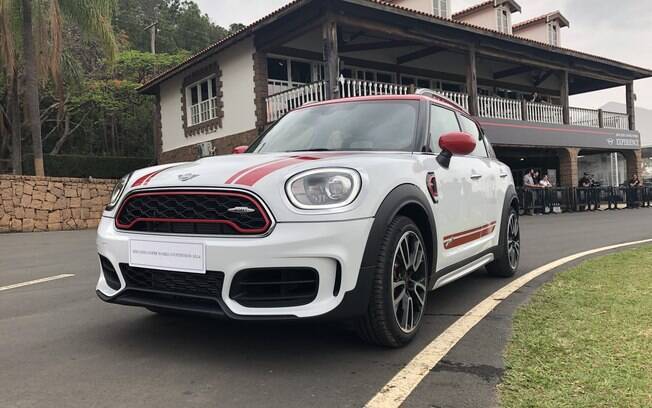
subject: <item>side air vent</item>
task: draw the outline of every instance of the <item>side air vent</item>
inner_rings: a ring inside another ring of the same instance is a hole
[[[109,287],[115,290],[119,290],[121,286],[120,281],[115,269],[111,263],[105,256],[99,255],[102,271],[106,282]]]
[[[317,270],[310,268],[261,268],[244,270],[237,273],[231,285],[230,296],[233,300],[246,307],[256,308],[269,307],[294,307],[308,304],[316,298],[319,285],[319,276]]]

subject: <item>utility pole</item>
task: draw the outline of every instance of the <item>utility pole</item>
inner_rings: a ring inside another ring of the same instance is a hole
[[[150,46],[151,52],[152,54],[156,54],[156,36],[158,21],[156,21],[151,24],[146,27],[145,27],[144,31],[150,31]]]

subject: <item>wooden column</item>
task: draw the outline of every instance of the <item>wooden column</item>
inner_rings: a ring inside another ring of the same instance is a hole
[[[339,62],[338,39],[338,29],[337,22],[331,17],[326,19],[323,25],[323,59],[325,63],[325,78],[327,82],[326,89],[326,95],[327,99],[334,99],[339,98],[339,87],[338,83],[339,75]]]
[[[577,187],[579,182],[578,165],[578,158],[579,148],[562,148],[558,150],[558,154],[560,166],[560,172],[559,177],[561,187]]]
[[[560,72],[561,86],[560,91],[562,107],[563,119],[563,124],[570,124],[569,101],[569,76],[568,71],[564,70]]]
[[[626,108],[629,119],[629,130],[636,130],[635,115],[635,95],[634,90],[633,81],[626,83]]]
[[[469,114],[477,117],[479,108],[478,101],[477,72],[477,62],[475,46],[471,46],[468,51],[466,79],[466,84],[469,101]]]

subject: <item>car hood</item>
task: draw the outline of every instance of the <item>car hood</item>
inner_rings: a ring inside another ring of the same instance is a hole
[[[363,185],[360,195],[353,205],[338,214],[338,210],[326,211],[318,217],[323,221],[350,218],[366,217],[375,215],[373,207],[378,199],[382,198],[398,184],[412,181],[411,175],[419,161],[409,152],[308,152],[302,153],[246,154],[209,157],[192,162],[161,166],[140,170],[133,174],[129,182],[127,193],[135,190],[165,188],[225,188],[251,191],[260,197],[269,207],[277,221],[296,221],[306,216],[318,214],[318,211],[302,211],[295,208],[289,202],[284,190],[285,184],[289,178],[300,172],[317,168],[340,167],[355,169],[361,174]],[[373,204],[368,198],[373,196]]]

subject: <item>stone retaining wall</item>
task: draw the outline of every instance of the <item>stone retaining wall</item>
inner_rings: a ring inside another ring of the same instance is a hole
[[[0,233],[7,232],[25,232],[71,230],[91,228],[97,227],[104,208],[110,199],[110,195],[116,180],[39,177],[0,175]]]

